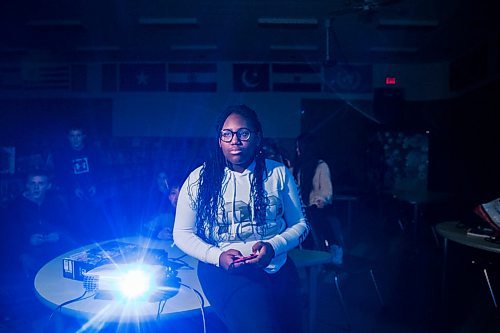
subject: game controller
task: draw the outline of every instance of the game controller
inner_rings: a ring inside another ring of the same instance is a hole
[[[256,258],[258,256],[257,253],[253,253],[247,256],[241,257],[234,260],[233,263],[237,263],[244,262],[251,259]]]

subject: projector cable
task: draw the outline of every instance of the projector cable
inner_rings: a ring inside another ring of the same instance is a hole
[[[204,309],[204,299],[201,293],[197,290],[193,288],[188,285],[181,283],[179,285],[184,287],[190,290],[196,295],[198,299],[200,304],[200,308],[202,319],[203,328],[203,332],[206,333],[206,321]],[[157,318],[155,319],[159,320],[164,308],[166,304],[167,299],[159,300],[157,312]]]
[[[87,296],[87,295],[89,292],[87,291],[83,291],[85,292],[81,295],[77,297],[70,300],[64,302],[60,304],[52,311],[46,324],[46,328],[48,325],[57,311],[61,311],[62,307],[63,307],[69,304],[79,301],[95,296],[95,293],[93,293]]]
[[[202,294],[197,290],[188,285],[181,283],[179,284],[191,290],[197,296],[200,303],[200,309],[202,318],[203,326],[203,332],[206,333],[206,321],[204,309],[204,300]]]

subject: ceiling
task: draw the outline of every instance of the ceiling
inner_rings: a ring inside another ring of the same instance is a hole
[[[498,25],[494,16],[494,1],[412,0],[280,0],[228,1],[212,0],[180,1],[158,0],[145,1],[125,0],[104,1],[96,0],[3,0],[0,6],[0,61],[39,60],[100,61],[280,61],[344,63],[402,63],[442,61],[452,59],[469,49],[493,38],[498,41]]]

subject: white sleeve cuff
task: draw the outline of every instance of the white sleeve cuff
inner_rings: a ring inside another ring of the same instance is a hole
[[[208,250],[205,257],[205,262],[212,264],[218,267],[219,267],[219,258],[223,251],[220,248],[213,246],[208,249]]]

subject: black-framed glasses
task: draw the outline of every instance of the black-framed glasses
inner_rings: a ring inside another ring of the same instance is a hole
[[[229,129],[223,129],[220,134],[220,140],[224,142],[231,142],[235,134],[240,141],[247,141],[251,138],[251,133],[255,133],[255,131],[251,131],[250,129],[246,128],[240,128],[235,132]]]

